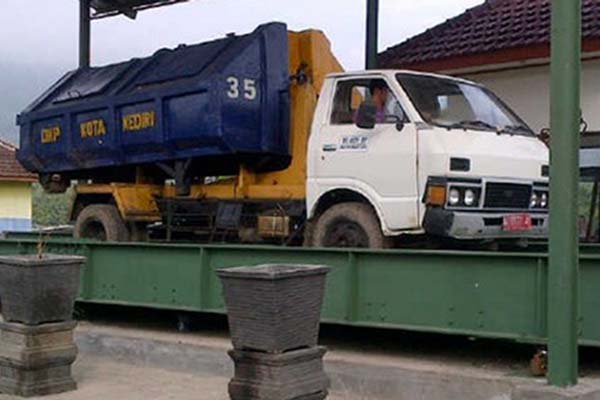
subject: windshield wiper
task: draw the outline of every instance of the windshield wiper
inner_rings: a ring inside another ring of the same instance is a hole
[[[478,120],[464,120],[457,123],[452,124],[443,126],[447,128],[452,129],[460,128],[465,129],[469,128],[489,130],[496,132],[498,131],[498,127],[495,126],[484,121]]]
[[[523,125],[509,125],[502,128],[502,130],[512,134],[523,133],[530,135],[533,135],[533,133],[527,126]]]
[[[469,128],[489,130],[497,133],[498,134],[507,134],[511,135],[518,134],[525,134],[532,135],[531,130],[526,126],[521,124],[517,125],[509,125],[502,127],[495,126],[491,124],[484,121],[478,120],[465,120],[461,122],[443,126],[449,129],[462,128],[464,129]]]

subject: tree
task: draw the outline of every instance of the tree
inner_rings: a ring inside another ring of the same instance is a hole
[[[33,185],[33,222],[35,225],[46,226],[50,226],[63,225],[69,223],[69,213],[72,202],[74,198],[74,192],[70,187],[65,194],[51,194],[45,193],[42,187],[37,183]]]

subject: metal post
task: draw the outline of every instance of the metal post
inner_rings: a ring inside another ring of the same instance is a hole
[[[592,232],[594,224],[594,218],[596,213],[597,207],[598,193],[598,189],[600,182],[600,176],[595,176],[593,185],[590,209],[588,217],[588,223],[586,227],[586,232],[585,239],[586,243],[591,241]]]
[[[366,69],[377,69],[378,42],[379,9],[379,0],[367,0],[367,11],[366,56]]]
[[[600,242],[600,237],[599,233],[600,227],[600,220],[596,225],[596,226],[595,230],[591,233],[590,238],[590,243],[592,237],[595,236],[595,241],[596,243]],[[597,194],[595,204],[596,202],[596,207],[593,212],[592,223],[596,218],[596,216],[600,210],[600,204],[599,200],[600,192],[599,190],[597,190]],[[597,182],[600,188],[600,177],[597,178],[599,179]]]
[[[90,66],[91,56],[91,31],[90,8],[90,0],[80,0],[80,15],[79,38],[79,68],[87,68]]]
[[[577,206],[577,200],[579,177],[579,152],[581,36],[581,0],[552,0],[551,110],[550,233],[549,264],[548,316],[549,384],[562,387],[576,385],[578,377],[578,280],[579,276]]]

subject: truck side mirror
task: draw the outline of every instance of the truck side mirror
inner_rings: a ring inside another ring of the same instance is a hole
[[[376,126],[376,121],[377,109],[375,103],[364,101],[366,102],[362,102],[357,111],[356,118],[356,124],[359,128],[364,129],[372,129]]]
[[[396,128],[400,133],[404,128],[405,124],[409,121],[404,111],[401,107],[399,103],[397,101],[396,106],[394,110],[394,115],[396,118],[395,122],[396,124]]]
[[[396,128],[400,133],[404,128],[405,124],[404,120],[403,120],[399,118],[397,122],[396,123]]]
[[[401,132],[404,128],[405,124],[407,120],[404,116],[390,115],[386,115],[386,122],[392,123],[396,123],[395,124],[397,131]]]

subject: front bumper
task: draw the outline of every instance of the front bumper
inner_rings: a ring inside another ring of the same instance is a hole
[[[426,212],[423,225],[426,233],[436,236],[448,237],[458,239],[503,239],[526,238],[546,238],[548,235],[548,213],[531,213],[532,221],[533,225],[531,230],[523,231],[505,231],[503,228],[503,217],[512,213],[511,212],[499,213],[469,212],[444,210],[440,208],[429,208]]]

